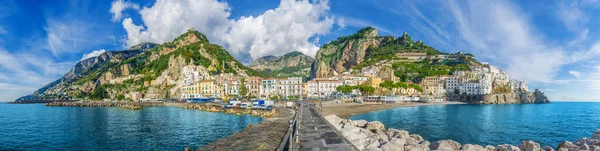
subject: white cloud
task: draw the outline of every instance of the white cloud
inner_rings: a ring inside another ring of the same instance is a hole
[[[143,24],[136,25],[129,17],[122,21],[123,28],[127,31],[127,45],[131,46],[143,42],[153,42],[160,43],[172,40],[190,28],[194,28],[203,33],[214,43],[224,45],[230,53],[239,59],[257,58],[269,54],[282,54],[293,51],[300,51],[306,54],[314,56],[318,48],[314,41],[308,41],[312,38],[316,39],[321,35],[327,34],[334,24],[334,18],[327,16],[329,9],[328,0],[323,0],[315,2],[290,0],[282,0],[277,8],[269,10],[258,16],[243,16],[236,20],[229,18],[231,9],[227,3],[213,0],[158,0],[150,7],[145,7],[139,11],[142,17]]]
[[[129,1],[120,0],[116,0],[111,3],[111,7],[109,11],[112,15],[112,17],[111,21],[115,21],[114,22],[118,21],[122,18],[123,12],[121,11],[127,10],[125,9],[131,8],[135,10],[139,10],[140,8],[139,4],[133,3]]]
[[[340,29],[344,29],[346,27],[345,20],[344,18],[340,17],[339,19],[338,17],[336,24],[337,22],[337,24]]]
[[[578,78],[581,77],[582,73],[577,71],[569,71],[569,75],[570,74]]]
[[[231,30],[224,37],[224,42],[229,49],[228,50],[234,54],[241,55],[245,53],[249,53],[251,58],[255,59],[267,55],[282,55],[285,53],[293,51],[299,51],[311,56],[315,56],[319,48],[314,42],[308,41],[312,37],[327,34],[334,24],[334,20],[326,15],[329,9],[327,1],[320,1],[313,3],[306,1],[282,0],[278,8],[272,10],[268,10],[256,17],[249,16],[241,18],[233,23]]]
[[[99,49],[101,50],[96,50],[92,52],[86,54],[85,53],[81,59],[81,61],[86,60],[86,59],[94,57],[99,56],[105,52],[106,52],[105,49]]]
[[[39,53],[37,54],[30,52],[14,53],[6,50],[0,46],[0,101],[12,101],[21,96],[32,93],[33,91],[50,82],[57,76],[66,73],[73,63],[72,62],[60,63],[56,63],[48,57]]]

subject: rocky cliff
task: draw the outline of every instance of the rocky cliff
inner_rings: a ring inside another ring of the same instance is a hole
[[[450,95],[446,97],[446,101],[457,101],[464,102],[472,104],[522,104],[545,103],[550,103],[549,99],[538,88],[533,92],[529,92],[507,93],[503,93],[484,95]]]
[[[379,36],[377,30],[371,27],[360,29],[357,33],[349,36],[341,37],[322,46],[317,53],[315,61],[311,67],[311,78],[325,77],[346,71],[362,63],[367,62],[371,64],[384,60],[390,60],[394,58],[396,53],[403,52],[423,52],[440,54],[441,52],[427,45],[420,41],[416,42],[412,41],[411,37],[406,33],[400,37],[397,38],[392,36]]]
[[[144,98],[161,99],[176,98],[180,91],[182,78],[181,69],[186,66],[195,66],[208,74],[215,75],[226,73],[242,76],[261,76],[258,72],[245,66],[233,58],[223,47],[210,43],[206,37],[201,33],[191,29],[172,41],[160,45],[149,43],[144,43],[134,46],[127,50],[106,52],[98,56],[83,60],[78,63],[60,79],[41,88],[30,95],[25,96],[19,99],[51,99],[74,100],[90,100],[111,99],[122,100],[131,99],[136,94],[144,94]]]
[[[310,74],[311,63],[315,62],[313,58],[302,53],[297,51],[288,53],[282,56],[274,56],[270,55],[259,58],[249,65],[249,67],[256,70],[260,72],[264,75],[270,77],[290,77],[294,76],[308,78]]]

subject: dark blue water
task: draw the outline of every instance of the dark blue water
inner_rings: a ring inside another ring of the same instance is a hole
[[[387,127],[407,130],[412,134],[418,134],[430,141],[434,141],[446,139],[452,139],[462,144],[466,143],[484,145],[512,144],[518,146],[522,140],[533,140],[541,144],[556,147],[562,140],[574,141],[580,138],[585,137],[590,138],[595,131],[600,129],[600,103],[550,103],[552,104],[498,105],[447,105],[407,107],[371,112],[350,117],[353,120],[364,119],[370,121],[380,121]]]
[[[247,127],[248,124],[255,124],[261,122],[261,118],[246,115],[242,116],[220,113],[214,113],[170,107],[149,107],[138,111],[118,108],[91,108],[69,107],[46,107],[41,104],[33,104],[17,105],[0,103],[0,150],[182,150],[186,147],[197,148],[225,137]]]

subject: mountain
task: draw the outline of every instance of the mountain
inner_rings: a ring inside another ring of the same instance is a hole
[[[206,74],[215,75],[226,73],[242,76],[262,76],[258,72],[245,66],[231,56],[223,47],[210,43],[204,34],[191,29],[172,41],[160,45],[151,43],[143,43],[122,51],[109,51],[98,56],[83,60],[78,63],[67,73],[59,79],[39,89],[32,94],[17,99],[87,99],[98,100],[107,98],[123,100],[131,94],[138,93],[144,94],[144,97],[157,99],[168,98],[176,98],[181,91],[183,76],[182,67],[192,67]]]
[[[406,32],[401,37],[385,36],[379,36],[377,30],[371,27],[366,27],[352,35],[341,37],[322,46],[317,53],[315,60],[311,67],[311,79],[330,76],[344,72],[359,72],[366,67],[375,67],[380,68],[381,73],[376,74],[385,74],[385,76],[379,76],[393,78],[398,77],[405,81],[409,80],[417,83],[423,78],[427,76],[440,75],[446,75],[458,70],[466,70],[471,64],[481,64],[474,59],[472,54],[464,54],[460,53],[452,54],[445,53],[425,44],[421,41],[414,42]],[[406,55],[419,55],[423,56],[423,60],[407,60]],[[455,59],[444,59],[428,58],[438,56],[438,55],[455,57]]]
[[[296,76],[305,78],[309,78],[311,65],[315,60],[313,58],[302,53],[297,51],[294,51],[284,55],[276,57],[271,55],[262,57],[257,59],[249,65],[249,67],[260,72],[264,75],[270,77],[289,77]]]

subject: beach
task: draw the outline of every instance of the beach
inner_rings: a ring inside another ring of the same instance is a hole
[[[462,104],[466,104],[462,102],[431,102],[425,103],[417,102],[395,103],[384,104],[380,103],[361,103],[363,104],[355,103],[337,103],[329,101],[330,102],[323,102],[322,115],[325,116],[334,114],[342,118],[346,118],[355,115],[374,111],[394,108],[401,107],[423,106],[430,105],[445,105]]]

